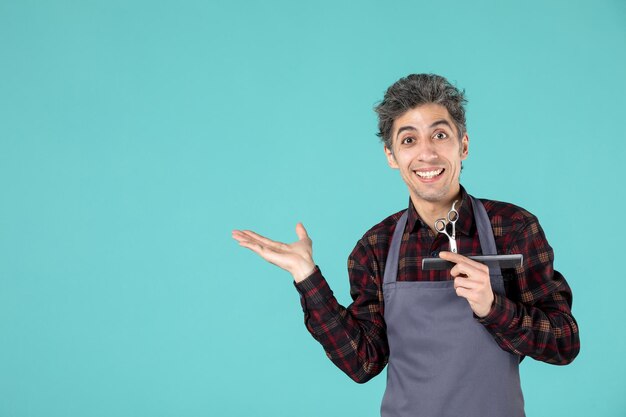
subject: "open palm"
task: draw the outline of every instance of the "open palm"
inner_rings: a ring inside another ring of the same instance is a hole
[[[290,244],[274,241],[249,230],[233,230],[232,236],[240,245],[253,251],[267,261],[291,273],[297,282],[301,281],[311,274],[315,268],[315,264],[312,258],[312,242],[302,224],[298,223],[296,226],[296,233],[299,239],[295,242]]]

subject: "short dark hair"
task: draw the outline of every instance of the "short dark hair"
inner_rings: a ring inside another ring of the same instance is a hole
[[[463,90],[458,89],[441,76],[434,74],[412,74],[397,81],[387,89],[383,99],[374,109],[379,119],[378,126],[379,130],[377,134],[388,149],[392,150],[392,132],[393,122],[407,111],[421,105],[433,103],[444,106],[452,118],[458,131],[459,139],[466,133],[465,110],[464,106],[467,102]]]

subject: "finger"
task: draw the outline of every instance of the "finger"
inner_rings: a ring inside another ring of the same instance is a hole
[[[301,222],[299,222],[296,226],[296,233],[300,241],[301,240],[309,238],[308,234],[305,228]]]
[[[244,240],[248,240],[249,238],[241,231],[237,230],[233,230],[232,233],[232,238],[238,241]]]
[[[461,287],[460,287],[455,288],[455,289],[457,296],[462,297],[468,300],[469,302],[469,298],[471,295],[471,290]]]
[[[451,275],[455,277],[463,275],[468,277],[472,276],[476,276],[484,272],[479,269],[477,269],[471,265],[464,263],[457,263],[450,271]]]
[[[478,295],[476,291],[475,290],[462,287],[458,287],[454,289],[457,295],[458,296],[466,299],[470,304],[475,303],[478,301]]]
[[[465,299],[468,303],[472,311],[475,312],[474,308],[475,308],[477,301],[475,295],[473,291],[462,288],[457,288],[456,291],[457,296]]]
[[[263,252],[262,251],[259,245],[252,243],[248,241],[240,241],[239,244],[240,246],[248,249],[255,253],[262,258],[265,259],[265,258],[261,252]]]
[[[267,245],[267,242],[263,242],[263,240],[269,241],[269,239],[265,238],[264,237],[253,232],[249,231],[234,230],[232,233],[233,238],[237,240],[246,240],[260,243],[266,243]]]
[[[262,258],[271,263],[276,264],[279,262],[279,254],[273,249],[263,245],[256,242],[252,242],[247,240],[243,240],[239,242],[240,246],[247,248],[254,252]]]
[[[475,282],[464,277],[458,277],[454,279],[454,288],[456,289],[458,288],[462,288],[470,290],[478,288],[478,283]]]
[[[254,245],[260,249],[264,246],[259,240],[253,237],[249,236],[244,233],[239,233],[237,234],[233,233],[233,238],[238,241],[239,244],[243,246],[242,243],[246,243],[248,245]],[[265,247],[269,247],[266,244]]]
[[[465,263],[471,265],[476,268],[481,268],[487,266],[479,262],[473,260],[460,254],[447,251],[442,251],[438,254],[441,258],[454,263]]]
[[[243,239],[239,241],[239,245],[243,247],[245,247],[253,251],[262,256],[264,255],[262,254],[266,249],[267,248],[257,242],[245,239]]]
[[[256,241],[261,245],[275,249],[280,249],[284,245],[283,243],[274,241],[256,233],[250,230],[245,230],[241,232],[246,236],[247,236],[249,240]]]
[[[239,231],[233,231],[232,236],[236,241],[240,243],[244,241],[250,242],[253,240],[248,236]]]

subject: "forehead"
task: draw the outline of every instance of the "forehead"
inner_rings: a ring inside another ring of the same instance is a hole
[[[395,119],[393,123],[392,130],[393,136],[395,136],[400,128],[405,127],[411,127],[418,131],[427,129],[433,123],[439,120],[447,120],[451,127],[454,125],[453,121],[448,111],[444,106],[438,104],[430,103],[415,107],[407,111]]]

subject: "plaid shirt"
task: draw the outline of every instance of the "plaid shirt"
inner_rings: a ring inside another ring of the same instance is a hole
[[[571,362],[579,353],[579,340],[577,323],[571,313],[572,292],[564,277],[553,269],[553,253],[535,216],[521,208],[507,203],[481,199],[489,216],[499,254],[524,254],[524,265],[518,268],[502,270],[506,297],[496,294],[491,310],[485,318],[475,317],[489,332],[500,347],[509,352],[553,364],[563,365]],[[343,371],[355,381],[366,382],[381,372],[387,363],[389,351],[383,314],[384,309],[382,287],[385,263],[395,225],[403,211],[390,216],[369,230],[359,241],[348,259],[352,304],[346,308],[339,305],[318,267],[307,279],[294,284],[300,294],[307,329],[324,348],[328,357]],[[423,257],[437,256],[440,250],[449,250],[448,238],[444,235],[435,233],[423,223],[410,201],[407,226],[402,239],[397,281],[435,281],[451,279],[448,271],[425,271],[420,268]],[[465,190],[461,186],[462,200],[456,225],[458,252],[465,255],[482,253],[470,202]]]

